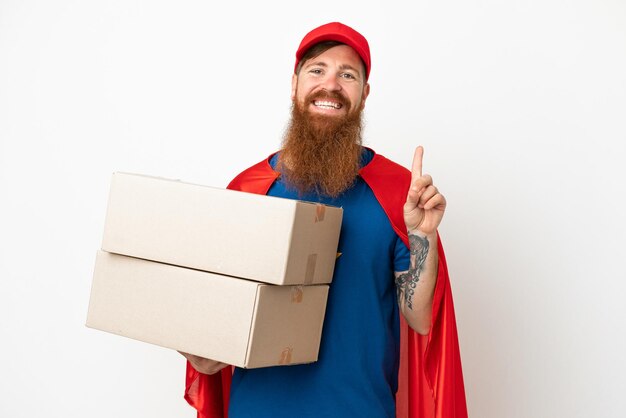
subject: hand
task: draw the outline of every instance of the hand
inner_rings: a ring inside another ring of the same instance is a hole
[[[178,352],[185,357],[191,364],[195,370],[201,373],[211,375],[216,373],[222,369],[228,366],[228,364],[223,363],[213,360],[207,359],[202,357],[187,353],[182,352]]]
[[[430,235],[435,233],[443,217],[446,205],[446,201],[444,197],[433,184],[432,176],[426,175],[422,175],[422,162],[424,150],[422,146],[418,146],[415,151],[412,167],[411,181],[406,202],[404,206],[404,219],[408,231],[417,231],[426,235]]]

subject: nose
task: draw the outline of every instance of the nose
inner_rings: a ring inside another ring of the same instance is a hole
[[[338,75],[333,72],[329,72],[323,81],[322,86],[325,90],[330,91],[339,91],[343,88],[339,82]]]

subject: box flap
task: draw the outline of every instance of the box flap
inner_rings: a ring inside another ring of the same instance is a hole
[[[292,245],[288,256],[285,284],[327,284],[331,282],[337,256],[337,251],[342,221],[343,209],[319,204],[316,205],[298,201],[292,234]]]
[[[246,361],[246,367],[250,368],[281,364],[285,365],[307,363],[317,360],[328,293],[328,285],[302,286],[282,286],[260,285],[258,291],[257,305],[253,328],[254,332],[251,338]]]

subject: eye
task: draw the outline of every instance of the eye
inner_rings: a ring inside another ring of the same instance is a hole
[[[322,70],[318,68],[314,68],[310,70],[309,69],[309,73],[315,74],[318,75],[322,73]]]
[[[356,77],[351,73],[342,73],[341,76],[343,78],[351,80],[356,80]]]

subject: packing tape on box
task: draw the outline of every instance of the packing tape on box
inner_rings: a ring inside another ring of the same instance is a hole
[[[291,302],[294,303],[301,303],[303,299],[303,290],[302,286],[294,286],[292,287],[291,296]]]
[[[304,284],[308,285],[313,283],[314,277],[317,258],[317,253],[313,254],[311,254],[308,256],[305,274]]]
[[[291,364],[293,348],[291,347],[287,347],[282,350],[279,361],[280,366],[281,365],[286,365]]]
[[[315,222],[321,222],[324,220],[325,212],[325,206],[319,204],[317,205],[316,206],[316,211]]]

